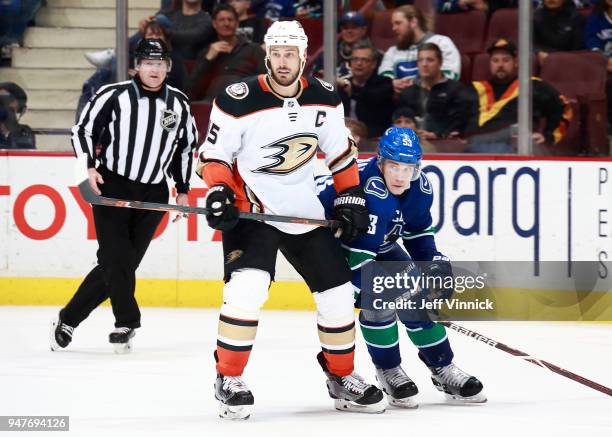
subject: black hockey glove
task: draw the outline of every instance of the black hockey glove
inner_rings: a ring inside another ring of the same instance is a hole
[[[366,205],[366,199],[363,190],[360,186],[355,186],[340,193],[334,201],[334,218],[342,222],[341,227],[341,232],[340,237],[344,243],[349,243],[367,231],[369,224],[369,214]]]
[[[447,299],[451,297],[454,291],[454,283],[452,267],[448,257],[438,253],[431,261],[422,264],[422,273],[426,280],[426,284],[429,288],[429,292],[427,296],[429,300],[438,299]]]
[[[223,231],[227,231],[231,229],[238,223],[239,217],[239,212],[237,208],[234,204],[235,196],[231,188],[224,184],[211,187],[206,198],[206,207],[211,211],[205,215],[210,227]]]

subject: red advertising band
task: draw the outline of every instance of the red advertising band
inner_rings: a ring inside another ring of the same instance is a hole
[[[449,321],[437,321],[441,324],[448,328],[460,333],[517,357],[521,358],[530,363],[547,369],[586,386],[603,393],[612,396],[612,389],[590,380],[546,361],[535,358],[523,352],[498,342],[476,332],[463,327]]]

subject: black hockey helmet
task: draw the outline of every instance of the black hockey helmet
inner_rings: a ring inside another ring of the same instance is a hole
[[[165,43],[160,39],[141,39],[138,43],[135,50],[135,59],[146,59],[165,60],[169,60],[170,58],[169,52]]]
[[[165,43],[160,39],[141,39],[138,43],[135,50],[135,61],[134,65],[138,66],[141,60],[163,60],[167,62],[169,71],[171,70],[172,64],[169,51]]]

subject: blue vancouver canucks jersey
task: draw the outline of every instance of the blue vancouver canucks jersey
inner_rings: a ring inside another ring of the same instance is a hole
[[[360,183],[366,195],[370,221],[368,231],[349,244],[342,244],[349,265],[353,271],[354,284],[361,283],[357,277],[362,266],[397,246],[397,240],[402,238],[404,246],[413,260],[430,261],[436,252],[436,248],[433,235],[432,220],[430,211],[433,199],[432,186],[422,171],[418,180],[412,181],[409,189],[399,196],[394,195],[388,191],[375,157],[367,160],[359,160],[359,169]],[[321,176],[316,178],[317,194],[325,209],[326,217],[333,218],[333,202],[337,195],[331,176]]]

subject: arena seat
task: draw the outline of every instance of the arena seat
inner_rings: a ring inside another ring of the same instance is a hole
[[[391,15],[392,11],[388,10],[378,11],[374,14],[370,30],[370,37],[374,46],[380,50],[385,51],[396,43],[396,38],[392,30],[391,21]]]
[[[461,72],[460,81],[466,85],[471,84],[472,68],[471,58],[463,53],[461,56]]]
[[[481,11],[471,11],[451,14],[437,14],[435,21],[435,32],[447,36],[454,42],[458,49],[463,54],[471,54],[481,52],[486,29],[486,14]]]
[[[519,23],[518,18],[518,9],[503,8],[496,10],[490,18],[486,35],[484,48],[489,47],[492,43],[501,38],[505,38],[518,45],[518,27]]]
[[[607,99],[606,94],[607,68],[607,60],[602,53],[587,51],[578,51],[576,52],[560,52],[550,53],[541,66],[541,78],[553,86],[570,100],[577,100],[580,105],[580,111],[582,123],[582,152],[587,154],[602,155],[607,155],[609,151],[607,132]]]

